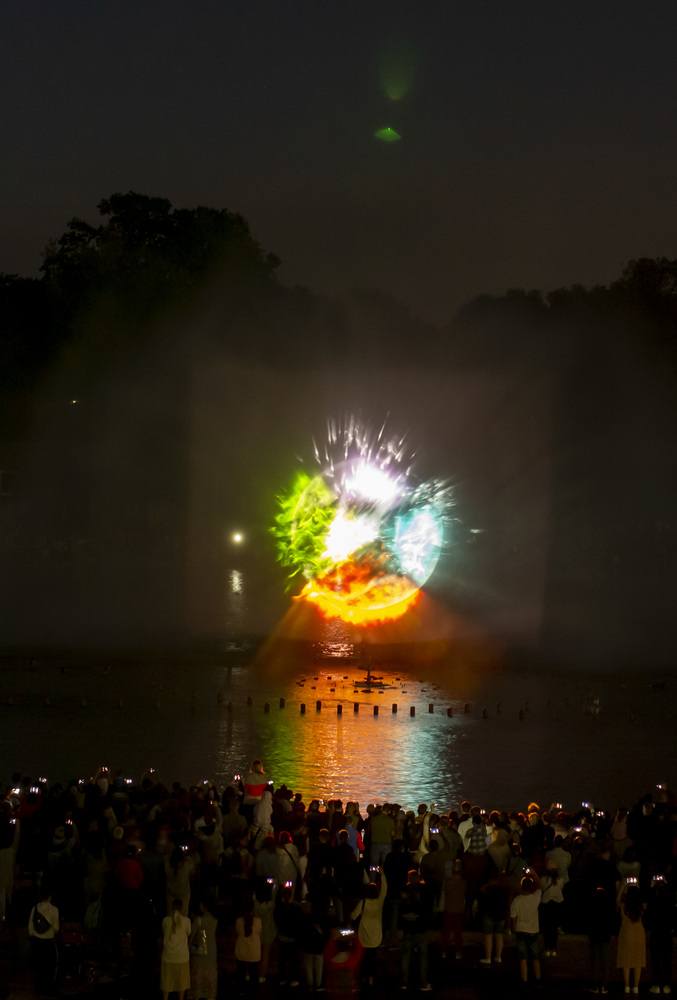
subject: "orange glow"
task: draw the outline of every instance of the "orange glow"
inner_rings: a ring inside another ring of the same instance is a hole
[[[387,573],[374,573],[373,564],[348,562],[339,565],[324,576],[307,583],[297,598],[314,604],[326,618],[338,618],[353,625],[365,625],[398,620],[419,600],[420,590],[409,578]]]

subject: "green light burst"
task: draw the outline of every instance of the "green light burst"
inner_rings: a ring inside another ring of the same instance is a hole
[[[336,498],[321,476],[310,477],[306,472],[299,472],[288,492],[277,497],[279,510],[271,530],[277,541],[277,558],[281,565],[288,569],[290,578],[302,574],[307,580],[323,574],[332,564],[331,560],[323,556],[327,532],[335,514]]]
[[[374,136],[377,140],[386,143],[394,143],[401,140],[401,135],[393,128],[389,126],[385,126],[375,131]]]

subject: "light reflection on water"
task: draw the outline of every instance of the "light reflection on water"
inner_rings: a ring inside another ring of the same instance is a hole
[[[673,736],[677,716],[672,680],[656,695],[642,675],[590,678],[549,676],[547,672],[463,677],[437,666],[426,679],[418,672],[378,668],[389,687],[356,692],[353,682],[366,676],[357,664],[369,656],[341,624],[329,623],[317,648],[317,666],[279,681],[246,667],[237,639],[250,604],[246,572],[231,566],[224,579],[224,649],[230,663],[155,659],[114,664],[81,660],[61,666],[50,661],[3,666],[0,691],[0,758],[5,764],[5,780],[15,768],[60,779],[90,774],[103,762],[137,776],[152,764],[166,781],[194,782],[208,776],[224,783],[259,755],[272,778],[310,796],[359,800],[388,799],[409,807],[432,800],[451,807],[464,795],[490,806],[523,807],[531,798],[574,804],[586,798],[611,808],[624,799],[628,804],[659,780],[677,788],[677,744]],[[601,714],[595,721],[584,711],[592,696],[600,696]],[[471,712],[463,714],[464,702],[471,702]],[[319,697],[323,710],[314,710]]]
[[[329,680],[325,672],[301,694],[295,684],[286,692],[287,704],[283,710],[272,704],[270,714],[261,713],[260,704],[243,718],[222,720],[219,733],[221,752],[217,754],[217,771],[230,778],[229,769],[239,747],[252,746],[255,739],[268,772],[277,783],[283,782],[311,797],[354,799],[365,802],[375,799],[386,799],[408,804],[445,795],[445,799],[457,800],[460,784],[456,740],[460,719],[447,719],[438,701],[436,714],[430,715],[421,700],[420,685],[409,682],[407,694],[396,715],[392,715],[391,704],[403,696],[397,688],[377,693],[353,692],[352,680],[363,675],[351,667],[346,681]],[[409,704],[414,695],[418,702],[416,718],[409,715]],[[299,714],[302,697],[306,705],[306,715]],[[321,712],[314,707],[318,696],[322,701]],[[374,718],[372,707],[379,704],[379,716]],[[343,716],[337,716],[337,704],[342,704]],[[353,706],[357,699],[361,709],[355,714]]]
[[[240,568],[231,567],[227,573],[225,592],[224,632],[228,636],[236,636],[242,632],[247,613],[247,595],[244,572]]]
[[[438,687],[420,677],[384,671],[394,686],[382,692],[359,693],[360,713],[353,714],[353,678],[364,676],[356,666],[334,663],[277,683],[242,666],[229,670],[220,663],[145,661],[114,665],[78,663],[61,668],[51,663],[3,668],[0,704],[0,758],[4,763],[6,780],[14,769],[58,779],[89,774],[103,762],[134,776],[155,765],[163,779],[193,782],[209,776],[225,782],[259,755],[275,781],[326,799],[334,794],[364,802],[383,797],[410,807],[431,799],[450,806],[466,795],[489,806],[522,807],[530,800],[577,802],[585,798],[611,809],[621,801],[630,802],[660,780],[677,787],[677,744],[674,739],[675,695],[671,686],[655,696],[645,679],[609,677],[595,682],[603,711],[595,721],[583,712],[590,695],[590,680],[529,674],[492,675],[471,692],[450,677]],[[528,701],[529,708],[523,722],[517,713]],[[343,718],[337,720],[336,703],[343,703]],[[470,714],[462,714],[465,700],[472,701]],[[322,698],[322,712],[315,712],[316,697]],[[394,700],[400,708],[396,716],[389,709]],[[379,704],[379,718],[372,717],[373,704]],[[416,705],[416,718],[409,717],[409,705]],[[301,700],[307,704],[306,715],[299,714]],[[287,699],[286,708],[279,708],[280,695]],[[453,706],[453,718],[447,718],[446,707]]]

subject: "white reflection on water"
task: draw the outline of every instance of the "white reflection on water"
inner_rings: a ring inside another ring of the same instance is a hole
[[[228,572],[225,599],[224,631],[226,635],[237,636],[242,634],[243,627],[247,608],[245,578],[243,571],[236,568],[232,568]]]

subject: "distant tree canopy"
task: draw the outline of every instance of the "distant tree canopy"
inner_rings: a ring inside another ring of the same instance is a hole
[[[239,215],[211,208],[174,209],[169,200],[131,193],[114,195],[100,202],[98,209],[107,222],[95,227],[77,217],[69,223],[66,232],[46,248],[42,270],[51,293],[59,296],[69,309],[78,309],[100,295],[113,296],[143,318],[162,305],[173,303],[200,288],[207,279],[215,274],[232,287],[259,287],[271,281],[279,261],[271,254],[266,254],[252,236],[245,220]]]
[[[142,348],[169,317],[189,345],[207,335],[229,356],[264,365],[349,363],[503,365],[516,357],[552,355],[580,336],[603,338],[629,328],[674,360],[677,355],[677,260],[643,258],[631,261],[617,280],[608,286],[561,288],[550,292],[511,290],[498,296],[482,295],[465,305],[445,329],[436,329],[417,320],[403,304],[379,292],[359,292],[341,304],[301,288],[288,288],[277,281],[278,258],[258,245],[242,215],[207,207],[177,209],[167,199],[130,192],[103,199],[97,207],[103,220],[98,226],[76,218],[69,222],[64,233],[47,246],[38,280],[0,274],[0,388],[24,392],[68,344],[76,340],[90,355],[124,357],[131,347]]]
[[[578,284],[549,291],[511,289],[500,295],[480,295],[459,310],[450,327],[450,334],[458,359],[479,364],[488,359],[498,360],[501,354],[532,352],[538,355],[555,352],[583,339],[592,348],[591,336],[601,345],[607,346],[607,340],[625,332],[642,340],[643,347],[661,352],[671,364],[677,363],[677,260],[640,258],[629,261],[619,278],[607,286],[598,285],[588,288]]]
[[[137,335],[144,326],[171,308],[188,307],[209,280],[218,281],[222,289],[227,289],[233,303],[273,286],[278,259],[262,250],[242,216],[213,208],[175,209],[169,200],[132,193],[113,195],[99,203],[99,212],[105,221],[98,226],[74,217],[64,233],[45,248],[40,279],[27,279],[12,275],[0,275],[0,385],[18,387],[52,361],[56,351],[77,334],[82,334],[93,315],[104,316],[106,328]]]

